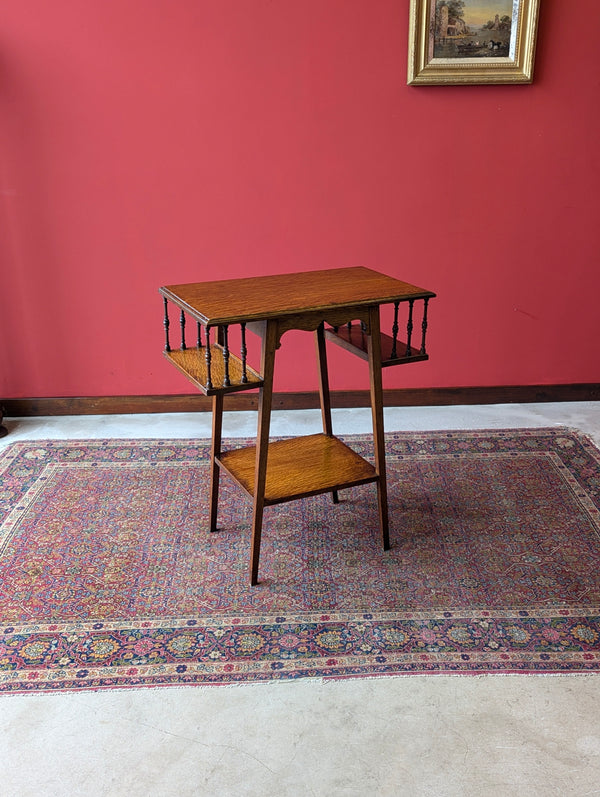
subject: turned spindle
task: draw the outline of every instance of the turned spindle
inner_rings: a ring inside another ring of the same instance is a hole
[[[180,317],[181,341],[181,349],[184,350],[186,349],[185,331],[185,327],[186,323],[185,314],[183,310],[181,310]]]
[[[210,326],[206,326],[206,339],[205,354],[205,358],[207,369],[207,380],[206,387],[211,390],[213,387],[211,375],[211,359],[210,330]]]
[[[171,349],[169,339],[169,328],[170,324],[168,312],[168,302],[166,298],[163,299],[164,305],[164,319],[163,323],[165,331],[165,351],[170,353]]]
[[[398,318],[399,301],[394,302],[394,315],[392,329],[392,339],[393,337],[391,353],[390,355],[391,359],[395,359],[397,356],[397,339],[399,327],[398,324]]]
[[[428,325],[427,318],[428,306],[429,298],[424,298],[424,305],[422,325],[422,339],[420,352],[421,356],[426,354],[426,348],[425,343],[426,333]]]
[[[414,300],[410,298],[409,303],[409,313],[407,325],[407,339],[406,356],[410,357],[412,352],[411,348],[411,344],[413,328],[413,316]]]
[[[241,382],[245,385],[248,381],[247,372],[247,361],[246,332],[246,322],[242,322],[241,325],[241,350],[240,350],[242,366],[242,371]]]
[[[227,387],[231,385],[229,370],[229,360],[230,356],[228,344],[228,325],[224,325],[222,328],[222,347],[224,370],[223,386]]]

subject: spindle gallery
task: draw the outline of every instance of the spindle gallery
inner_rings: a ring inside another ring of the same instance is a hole
[[[393,303],[394,313],[390,336],[381,332],[381,363],[383,367],[427,360],[426,339],[428,307],[429,297],[425,297],[418,302],[422,305],[421,328],[421,337],[419,348],[412,348],[412,339],[414,324],[414,309],[416,299],[398,300]],[[358,355],[363,359],[368,360],[367,330],[364,322],[356,323],[349,322],[343,327],[326,328],[325,333],[328,340]],[[407,309],[405,327],[406,333],[404,341],[398,339],[400,306]]]
[[[259,388],[262,384],[262,377],[247,365],[246,322],[239,323],[241,342],[239,357],[229,350],[229,323],[216,327],[217,343],[210,343],[213,327],[197,322],[197,337],[195,347],[188,348],[185,335],[186,320],[184,310],[180,311],[181,340],[179,349],[172,349],[169,336],[170,323],[168,301],[164,298],[165,356],[206,395],[213,395],[217,392],[232,392]],[[381,332],[381,367],[427,360],[426,343],[427,319],[429,296],[422,299],[421,341],[418,348],[412,348],[412,337],[415,299],[394,301],[394,322],[391,329],[391,336]],[[342,327],[324,327],[327,340],[355,353],[364,360],[368,360],[368,330],[365,322],[354,323],[350,321]],[[400,306],[407,308],[406,331],[405,341],[398,340],[399,326],[398,319]],[[202,344],[202,328],[206,343]]]
[[[377,491],[382,548],[389,549],[389,537],[382,396],[382,368],[427,360],[426,341],[429,302],[436,294],[363,267],[357,267],[261,277],[166,286],[160,289],[164,304],[165,357],[204,394],[213,397],[213,423],[209,529],[216,532],[220,470],[224,471],[253,501],[253,521],[250,561],[250,583],[257,584],[264,507],[329,491],[337,504],[339,490],[363,484],[375,483]],[[268,443],[275,359],[284,333],[292,329],[315,333],[323,433]],[[375,464],[365,460],[333,435],[326,346],[328,340],[368,361],[373,424]],[[223,395],[250,389],[259,389],[257,445],[221,452]],[[262,341],[260,370],[254,370],[247,362],[246,331],[256,333]],[[179,310],[180,348],[171,347],[169,305],[173,304]],[[187,316],[197,323],[196,345],[190,346],[186,339]],[[381,331],[381,317],[391,315],[390,334]],[[415,323],[420,323],[420,343],[413,345]],[[232,351],[232,340],[236,340],[236,352]]]
[[[188,347],[186,339],[186,327],[185,310],[180,311],[181,340],[179,349],[172,349],[169,334],[170,323],[168,299],[164,299],[165,356],[205,395],[214,395],[218,392],[233,392],[256,388],[262,386],[262,380],[259,374],[247,365],[246,322],[239,323],[241,342],[239,357],[231,353],[229,346],[229,323],[216,327],[196,321],[196,346]],[[214,330],[217,337],[216,342],[211,344],[211,335]]]

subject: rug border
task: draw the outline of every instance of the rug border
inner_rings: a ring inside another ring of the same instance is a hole
[[[55,669],[48,680],[40,677],[39,668],[21,672],[12,680],[9,671],[0,672],[0,694],[48,693],[104,690],[245,684],[311,678],[326,680],[342,680],[354,678],[424,675],[594,674],[600,670],[600,649],[594,648],[574,656],[570,652],[570,663],[551,656],[545,659],[531,658],[530,652],[518,661],[510,655],[504,666],[491,667],[485,656],[473,660],[458,652],[455,657],[427,652],[419,663],[411,653],[405,660],[359,662],[356,656],[347,664],[334,654],[303,663],[297,661],[274,671],[248,670],[231,672],[201,664],[188,670],[191,664],[142,668],[139,673],[125,674],[118,668],[85,668]],[[521,606],[493,610],[477,607],[468,610],[441,608],[424,611],[364,612],[318,612],[261,614],[241,616],[234,614],[208,618],[190,616],[137,618],[111,621],[102,618],[58,623],[0,623],[0,635],[21,634],[74,634],[94,631],[101,634],[128,629],[189,629],[193,627],[220,628],[237,623],[239,628],[266,625],[297,623],[348,624],[367,621],[396,623],[408,621],[463,621],[468,623],[518,619],[535,614],[535,621],[552,620],[583,619],[581,606],[540,608],[532,612]],[[485,428],[466,430],[398,430],[386,432],[386,442],[391,439],[416,441],[434,437],[470,439],[483,436],[558,437],[562,435],[574,437],[592,458],[600,464],[600,449],[590,436],[576,427],[559,425],[550,427],[531,427]],[[211,444],[208,438],[82,438],[48,438],[8,441],[0,447],[0,475],[20,451],[31,447],[72,448],[83,445],[89,448],[188,446],[208,448]],[[344,440],[372,444],[372,434],[339,435]],[[600,628],[600,606],[585,608],[585,621],[593,618]],[[241,446],[255,438],[224,438],[224,445]],[[186,666],[186,672],[170,673],[176,667]],[[80,674],[74,678],[73,671],[77,669]]]

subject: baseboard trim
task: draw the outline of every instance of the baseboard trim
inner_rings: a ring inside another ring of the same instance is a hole
[[[600,401],[600,383],[575,384],[436,388],[412,389],[384,389],[384,406],[438,406],[515,403],[589,401]],[[116,414],[203,412],[211,410],[211,399],[200,395],[173,395],[22,398],[3,399],[4,417]],[[319,408],[319,396],[316,392],[276,393],[273,398],[273,408],[289,410]],[[368,390],[332,391],[331,398],[333,408],[370,407],[370,395]],[[256,410],[258,401],[257,392],[225,396],[225,409],[229,411]]]

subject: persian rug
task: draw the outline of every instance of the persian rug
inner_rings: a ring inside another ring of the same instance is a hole
[[[209,441],[179,440],[29,441],[10,444],[0,455],[0,691],[15,692],[248,682],[305,677],[331,678],[416,673],[580,673],[600,670],[600,453],[584,435],[563,428],[463,432],[393,433],[386,436],[392,548],[384,553],[380,543],[374,485],[341,491],[339,506],[327,494],[266,509],[258,586],[248,586],[251,503],[223,476],[217,533],[207,532]],[[366,458],[371,457],[371,437],[354,435],[343,439]]]

